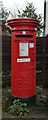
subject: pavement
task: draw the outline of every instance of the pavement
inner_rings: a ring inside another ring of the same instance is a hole
[[[44,107],[42,103],[41,102],[39,107],[39,105],[32,106],[29,113],[26,117],[27,118],[40,118],[46,120],[47,116],[46,113],[47,109],[45,105]],[[5,99],[10,92],[11,92],[11,88],[3,88],[2,92],[3,90],[3,94],[2,97],[3,95],[3,100],[5,100]],[[13,116],[10,114],[6,112],[2,111],[2,112],[1,116],[2,114],[2,118],[19,118],[15,115],[16,116]],[[45,91],[43,89],[44,93],[45,95]],[[0,98],[0,102],[1,104],[1,100]],[[38,100],[37,103],[38,105]],[[39,90],[38,89],[38,91],[39,91]],[[41,91],[42,93],[42,90]],[[42,105],[41,106],[41,104],[42,104]]]

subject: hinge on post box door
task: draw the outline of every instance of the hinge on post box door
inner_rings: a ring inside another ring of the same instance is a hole
[[[14,40],[14,42],[20,41],[18,40]]]

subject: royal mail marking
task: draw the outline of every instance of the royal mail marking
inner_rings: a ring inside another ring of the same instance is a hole
[[[26,34],[26,31],[23,31],[23,34]]]
[[[26,58],[28,59],[17,59],[17,62],[30,62],[30,58]]]
[[[29,47],[30,45],[30,48],[34,48],[34,43],[30,43]]]

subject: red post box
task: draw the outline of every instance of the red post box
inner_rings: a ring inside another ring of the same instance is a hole
[[[8,21],[8,24],[11,28],[11,33],[12,37],[11,44],[11,92],[12,96],[17,97],[15,98],[19,98],[23,101],[27,101],[31,103],[34,103],[35,102],[36,92],[36,32],[35,27],[36,29],[38,22],[39,24],[39,21],[34,19],[28,18],[30,19],[24,18],[16,18],[18,19],[13,19]]]

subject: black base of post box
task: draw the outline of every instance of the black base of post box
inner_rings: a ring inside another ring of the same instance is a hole
[[[32,106],[30,105],[34,106],[32,105],[36,105],[36,95],[35,95],[31,97],[23,98],[25,97],[18,97],[11,95],[12,97],[12,101],[16,99],[21,99],[19,100],[23,103],[27,103],[27,106],[30,107]]]

